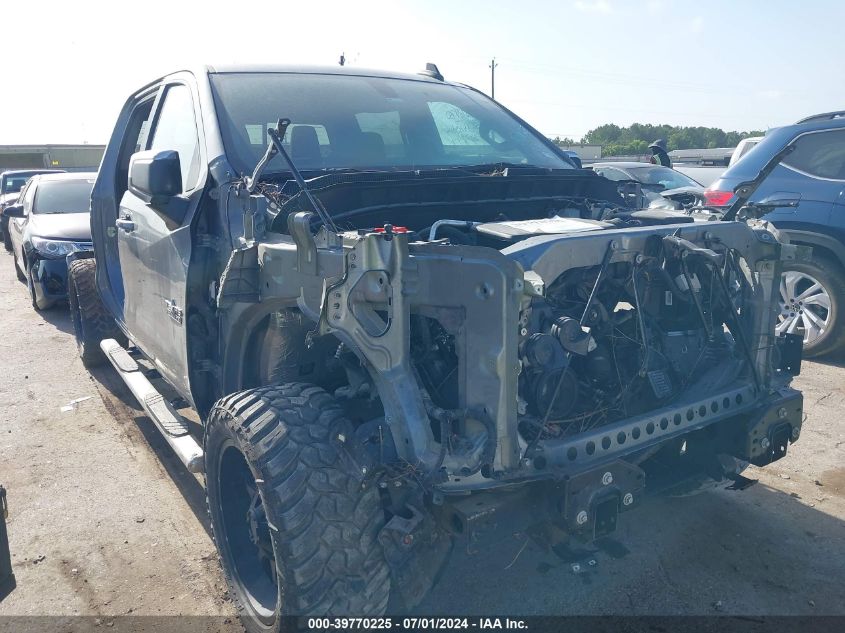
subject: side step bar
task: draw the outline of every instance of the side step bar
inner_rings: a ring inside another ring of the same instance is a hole
[[[105,339],[100,342],[101,348],[110,362],[173,450],[189,471],[195,473],[203,471],[203,450],[194,438],[190,435],[188,423],[155,388],[142,372],[140,367],[127,351],[115,339]]]

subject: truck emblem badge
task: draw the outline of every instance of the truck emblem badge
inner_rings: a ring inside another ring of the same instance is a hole
[[[166,311],[170,318],[178,324],[182,326],[184,314],[183,309],[177,306],[174,300],[170,299],[166,299],[165,302],[166,307]]]

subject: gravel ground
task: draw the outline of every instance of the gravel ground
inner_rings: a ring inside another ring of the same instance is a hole
[[[205,512],[202,482],[182,467],[108,367],[89,374],[78,359],[65,307],[38,314],[30,307],[25,287],[15,280],[11,259],[0,255],[0,331],[5,333],[0,345],[7,369],[0,377],[0,480],[9,490],[11,548],[18,588],[0,604],[0,615],[93,616],[95,624],[122,615],[215,615],[215,625],[238,630],[218,566]],[[621,518],[619,531],[593,556],[597,564],[584,573],[574,573],[570,562],[519,534],[504,535],[492,545],[471,554],[464,543],[457,545],[448,571],[417,611],[432,614],[791,614],[845,614],[845,436],[843,370],[839,364],[806,363],[797,384],[804,392],[807,418],[801,440],[777,464],[745,473],[760,482],[743,491],[716,490],[692,497],[651,500]],[[68,412],[60,408],[82,397]]]

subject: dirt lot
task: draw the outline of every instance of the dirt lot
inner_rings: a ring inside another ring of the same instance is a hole
[[[9,490],[11,548],[18,588],[0,604],[0,615],[96,616],[106,621],[118,615],[234,615],[216,560],[206,518],[201,481],[185,471],[109,369],[90,375],[78,360],[66,308],[37,314],[30,307],[25,287],[15,280],[11,259],[0,255],[0,331],[5,370],[0,377],[0,480]],[[495,546],[470,555],[465,545],[457,547],[449,572],[417,611],[422,613],[521,614],[845,614],[845,370],[834,364],[807,363],[797,385],[804,391],[807,417],[802,438],[785,459],[764,470],[752,469],[747,475],[760,481],[744,491],[718,490],[683,499],[655,499],[623,517],[617,535],[593,556],[597,564],[584,573],[574,574],[571,562],[518,533],[505,535]],[[63,413],[62,406],[87,397]]]

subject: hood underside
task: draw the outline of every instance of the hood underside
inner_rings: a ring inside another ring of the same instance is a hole
[[[477,221],[492,221],[502,219],[528,219],[566,205],[566,201],[588,199],[618,205],[624,204],[613,183],[589,170],[570,170],[507,169],[488,175],[468,174],[464,171],[446,170],[407,172],[336,174],[317,177],[308,181],[309,188],[339,225],[349,228],[379,226],[387,222],[399,223],[413,230],[424,227],[443,217],[465,218]],[[287,215],[302,210],[311,210],[293,180],[282,185],[279,200],[280,211],[273,223],[272,230],[285,233]]]

